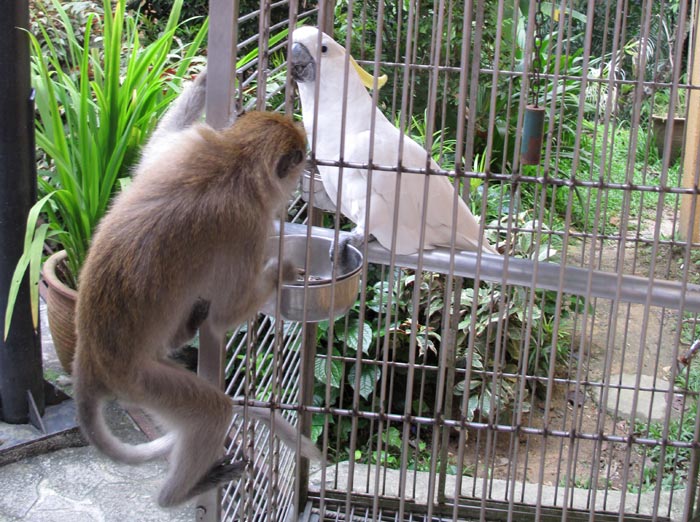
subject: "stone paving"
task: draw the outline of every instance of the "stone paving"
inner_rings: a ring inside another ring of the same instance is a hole
[[[158,507],[155,499],[166,470],[166,462],[162,460],[134,466],[115,463],[97,452],[92,446],[61,449],[20,460],[0,467],[0,522],[121,522],[125,521],[144,522],[190,522],[195,520],[194,507],[192,503],[176,509],[163,510]],[[120,407],[112,405],[106,409],[108,423],[118,436],[134,444],[147,439]],[[68,381],[55,355],[47,325],[42,324],[42,341],[44,357],[44,372],[69,390]],[[31,425],[11,425],[0,423],[0,433],[12,438],[12,434],[21,435],[37,430]]]

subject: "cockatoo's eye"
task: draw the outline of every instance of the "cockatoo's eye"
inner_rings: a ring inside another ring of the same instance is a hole
[[[325,44],[321,46],[321,52],[325,54],[328,50],[328,48]]]

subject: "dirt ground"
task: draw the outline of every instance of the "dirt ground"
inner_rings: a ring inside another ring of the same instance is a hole
[[[577,395],[572,385],[557,384],[553,390],[548,411],[544,400],[536,398],[524,420],[525,425],[535,428],[548,428],[555,431],[582,434],[584,438],[501,433],[494,435],[491,430],[471,431],[464,463],[470,474],[557,486],[568,485],[581,488],[618,489],[641,483],[644,458],[636,446],[628,447],[624,444],[595,440],[596,434],[625,435],[630,433],[629,421],[621,417],[615,418],[600,409],[591,397],[590,388]],[[622,304],[615,310],[610,302],[598,300],[587,325],[578,325],[574,337],[576,346],[571,348],[583,356],[574,359],[568,370],[568,377],[573,381],[581,364],[580,378],[585,382],[600,382],[604,377],[624,373],[638,373],[666,378],[676,359],[672,349],[676,343],[677,315],[675,311],[652,308],[646,314],[644,305]],[[680,281],[683,275],[683,249],[664,246],[653,254],[650,246],[628,247],[624,259],[624,272],[647,277],[653,261],[655,277]],[[618,264],[618,243],[611,243],[595,254],[595,269],[616,272]],[[569,252],[567,263],[589,267],[591,252],[575,245]],[[644,220],[640,237],[653,237],[654,220]],[[661,234],[671,235],[673,230],[670,212],[661,224]],[[688,278],[692,283],[700,280],[697,265],[692,265]],[[451,449],[452,458],[456,455],[458,440],[454,440]],[[503,419],[503,424],[511,425],[510,419]]]
[[[470,475],[506,480],[514,478],[518,482],[541,483],[548,486],[563,486],[568,482],[571,487],[589,488],[595,481],[598,489],[610,488],[619,489],[626,483],[623,474],[625,467],[630,470],[626,482],[638,483],[641,471],[642,456],[634,449],[630,450],[624,445],[600,441],[556,436],[499,434],[488,440],[485,432],[473,430],[469,435],[465,463]],[[628,433],[629,426],[627,421],[620,419],[616,422],[606,413],[601,414],[596,404],[587,395],[581,404],[575,405],[571,392],[558,385],[551,400],[548,418],[550,429],[557,431],[567,431],[591,435],[601,432],[608,434],[624,435]],[[529,428],[544,428],[544,402],[538,401],[526,422]],[[457,445],[455,440],[451,451],[456,455]]]

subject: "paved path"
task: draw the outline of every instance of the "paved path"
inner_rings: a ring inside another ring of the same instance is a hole
[[[0,467],[0,522],[191,522],[195,519],[193,503],[175,509],[163,510],[158,507],[155,499],[166,470],[166,462],[161,460],[137,466],[131,466],[115,463],[100,454],[91,446],[63,449],[27,458]],[[132,443],[146,440],[145,436],[122,409],[113,405],[107,408],[108,423],[119,437]],[[42,339],[45,376],[65,382],[65,374],[57,360],[47,325],[42,324]],[[35,429],[29,425],[16,426],[0,423],[0,438],[12,438],[13,434],[24,434]]]

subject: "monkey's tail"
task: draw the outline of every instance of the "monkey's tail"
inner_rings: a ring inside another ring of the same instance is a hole
[[[297,429],[288,422],[278,411],[274,411],[266,408],[249,406],[247,409],[249,415],[262,422],[270,429],[274,419],[274,435],[278,437],[284,444],[295,451],[297,450],[297,442],[299,442],[301,455],[311,460],[319,462],[324,462],[323,455],[309,438],[304,436],[299,437],[297,433]],[[244,415],[244,405],[234,405],[234,414]]]
[[[106,423],[103,414],[103,410],[105,403],[105,393],[95,392],[88,394],[81,393],[76,389],[76,400],[78,421],[83,433],[91,444],[113,460],[129,464],[137,464],[167,455],[172,449],[176,438],[174,432],[170,432],[150,442],[134,445],[123,442],[114,435]]]

